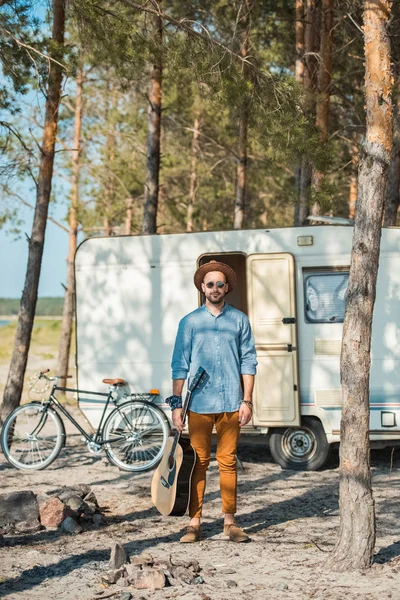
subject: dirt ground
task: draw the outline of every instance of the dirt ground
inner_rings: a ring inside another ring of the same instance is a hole
[[[205,583],[197,585],[184,584],[158,591],[128,589],[134,598],[158,600],[178,597],[187,600],[208,600],[283,598],[345,599],[352,598],[373,599],[400,598],[400,505],[398,499],[400,476],[400,449],[375,451],[372,456],[373,482],[377,513],[377,534],[376,553],[373,566],[368,572],[332,573],[327,569],[327,558],[334,545],[339,524],[337,455],[332,458],[327,468],[320,472],[302,472],[282,471],[272,460],[266,446],[241,444],[238,453],[245,469],[239,471],[239,522],[252,537],[252,543],[237,546],[223,537],[217,463],[212,459],[209,472],[204,519],[204,540],[196,544],[182,546],[178,541],[187,520],[183,518],[161,518],[151,503],[149,489],[152,473],[136,475],[127,474],[108,464],[106,458],[88,453],[77,435],[69,436],[67,446],[57,460],[49,469],[32,473],[17,471],[0,458],[1,491],[32,490],[37,493],[65,485],[84,482],[91,485],[101,506],[106,508],[107,524],[97,530],[93,528],[75,536],[55,531],[42,531],[28,535],[6,535],[0,551],[0,596],[12,600],[43,598],[60,600],[89,599],[102,590],[101,575],[107,570],[112,541],[120,541],[131,556],[146,552],[157,558],[198,559]]]

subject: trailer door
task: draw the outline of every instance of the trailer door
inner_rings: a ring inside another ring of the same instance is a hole
[[[248,310],[256,345],[258,365],[254,393],[254,408],[253,425],[258,426],[275,426],[300,425],[298,385],[298,365],[294,257],[287,252],[277,254],[254,254],[247,257]]]

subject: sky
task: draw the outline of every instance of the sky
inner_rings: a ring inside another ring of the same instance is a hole
[[[28,253],[28,243],[25,234],[30,235],[32,226],[33,210],[26,208],[22,208],[19,215],[24,221],[19,238],[15,240],[15,235],[8,233],[4,230],[0,230],[0,297],[9,298],[21,298],[26,272]],[[64,296],[64,291],[62,285],[66,281],[68,242],[68,234],[48,220],[46,232],[41,274],[39,286],[39,297],[50,296]],[[56,208],[52,213],[53,218],[62,220],[65,215],[65,205]],[[33,191],[29,197],[23,196],[29,203],[34,205],[35,199]]]
[[[26,272],[28,253],[28,244],[25,233],[30,236],[34,210],[20,205],[15,201],[12,206],[18,206],[18,218],[22,220],[23,224],[20,228],[21,232],[17,240],[15,235],[7,232],[7,226],[0,230],[0,297],[11,298],[20,298],[22,294]],[[41,274],[39,285],[39,297],[50,296],[64,296],[64,290],[62,284],[66,282],[68,243],[68,234],[49,220],[47,224]],[[53,195],[57,195],[57,203],[50,203],[49,214],[55,219],[66,225],[65,219],[67,211],[66,191],[60,183],[59,178],[53,178]],[[30,205],[34,206],[36,202],[36,193],[29,182],[15,182],[16,190]],[[35,91],[24,96],[20,103],[23,107],[21,115],[22,120],[29,110],[29,105],[44,104]],[[34,6],[34,15],[44,23],[48,5],[47,0],[39,0]],[[0,73],[1,84],[6,82]],[[7,202],[7,199],[0,198],[0,202]],[[44,24],[44,28],[49,28]]]

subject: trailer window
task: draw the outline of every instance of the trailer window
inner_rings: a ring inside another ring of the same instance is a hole
[[[343,272],[306,273],[304,275],[305,311],[305,318],[308,323],[333,323],[344,322],[345,304],[349,272]]]

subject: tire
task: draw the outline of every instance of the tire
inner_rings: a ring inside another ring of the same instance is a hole
[[[311,417],[307,417],[302,420],[302,426],[283,429],[277,429],[272,432],[270,438],[270,450],[273,458],[283,469],[315,471],[322,467],[329,458],[331,447],[326,438],[325,432],[319,419]]]
[[[140,401],[129,401],[117,406],[108,417],[102,432],[105,450],[109,460],[122,470],[133,472],[143,472],[153,469],[161,460],[170,431],[168,420],[161,409],[151,403]]]
[[[47,468],[58,456],[65,442],[65,432],[64,425],[60,417],[54,410],[42,403],[34,402],[20,406],[7,417],[2,428],[0,436],[1,447],[5,457],[12,466],[22,470],[39,470]]]

